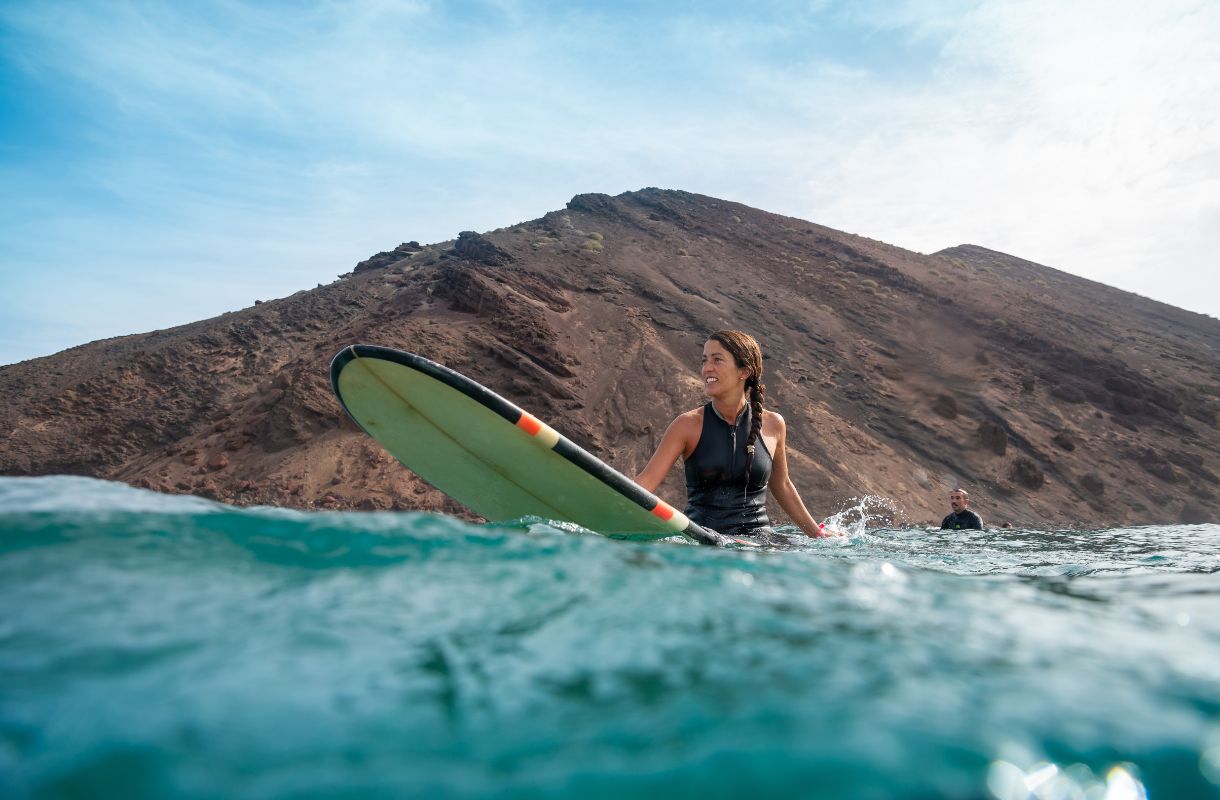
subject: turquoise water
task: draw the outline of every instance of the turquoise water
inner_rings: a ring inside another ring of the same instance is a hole
[[[239,509],[82,478],[0,479],[0,779],[0,797],[454,797],[750,797],[1122,799],[1220,797],[1220,525],[1172,526],[1078,532],[1026,530],[952,533],[919,529],[871,529],[786,550],[719,550],[673,542],[625,543],[536,521],[506,526],[472,526],[444,516]]]

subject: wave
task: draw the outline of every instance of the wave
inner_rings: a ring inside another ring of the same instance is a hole
[[[1215,724],[1220,607],[1212,571],[1220,562],[1217,526],[1171,526],[1091,532],[1021,531],[952,532],[868,527],[795,549],[718,549],[671,542],[623,542],[543,519],[480,526],[442,515],[238,508],[82,478],[0,479],[0,752],[0,794],[15,796],[656,796],[697,792],[709,797],[830,795],[911,798],[1004,796],[1036,781],[1073,780],[1047,796],[1098,796],[1111,785],[1166,796],[1204,796],[1220,777]]]
[[[265,507],[236,507],[192,496],[168,495],[99,479],[71,476],[0,478],[0,553],[77,541],[114,539],[198,558],[232,557],[231,545],[266,562],[317,567],[376,566],[423,558],[464,557],[466,549],[519,551],[525,557],[552,538],[607,540],[575,524],[531,517],[497,524],[473,524],[448,515],[420,512],[328,512]],[[1088,531],[1032,530],[942,531],[938,529],[868,527],[869,522],[892,510],[877,498],[859,498],[833,518],[849,535],[821,540],[805,540],[793,526],[778,527],[800,545],[770,549],[774,552],[802,552],[832,559],[887,561],[912,569],[974,575],[1003,574],[1050,578],[1177,572],[1220,572],[1220,525],[1172,525]],[[674,539],[634,546],[657,549],[684,542]]]

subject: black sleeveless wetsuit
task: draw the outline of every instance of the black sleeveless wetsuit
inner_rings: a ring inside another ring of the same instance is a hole
[[[685,512],[688,518],[700,525],[730,536],[749,535],[770,525],[765,505],[767,488],[772,468],[772,457],[759,433],[747,483],[746,476],[747,454],[745,450],[750,428],[751,411],[748,406],[739,416],[736,426],[724,421],[709,402],[704,408],[702,431],[696,447],[684,465],[688,498]]]

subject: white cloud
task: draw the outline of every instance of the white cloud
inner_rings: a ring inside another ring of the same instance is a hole
[[[869,86],[854,99],[853,122],[877,121],[853,143],[837,135],[823,143],[836,155],[831,190],[824,172],[810,178],[808,213],[822,221],[926,252],[969,240],[1220,317],[1220,292],[1213,281],[1210,253],[1220,246],[1220,230],[1214,223],[1220,208],[1220,131],[1214,110],[1220,107],[1220,53],[1214,43],[1220,28],[1220,5],[1186,1],[1168,4],[1024,2],[984,4],[954,20],[938,19],[933,29],[944,38],[943,59],[933,82],[904,98],[892,97],[884,86]]]

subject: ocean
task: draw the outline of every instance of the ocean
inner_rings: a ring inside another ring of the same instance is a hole
[[[1086,531],[871,528],[866,516],[844,536],[780,549],[713,549],[676,541],[626,542],[540,519],[479,526],[441,515],[406,513],[311,513],[269,508],[236,508],[82,477],[0,478],[0,796],[7,798],[598,798],[699,797],[1122,800],[1220,797],[1220,525],[1172,525]]]

